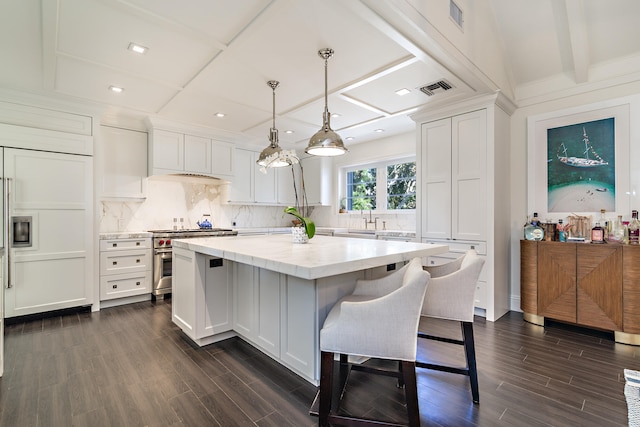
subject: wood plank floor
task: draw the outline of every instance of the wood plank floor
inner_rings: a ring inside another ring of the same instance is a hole
[[[315,388],[237,338],[201,348],[192,347],[170,320],[171,303],[169,299],[105,309],[98,313],[83,312],[13,323],[5,329],[5,375],[0,381],[0,426],[315,426],[318,420],[307,413],[315,394]],[[520,313],[510,313],[495,323],[477,319],[475,325],[480,387],[480,405],[472,405],[466,377],[418,369],[421,420],[424,426],[623,426],[627,423],[623,368],[640,369],[640,348],[613,343],[611,336],[550,324],[545,329],[524,322]],[[404,421],[403,392],[395,388],[393,379],[375,377],[354,371],[343,405],[343,412]],[[453,352],[441,344],[429,342],[420,345],[420,356],[463,363],[461,348],[456,345]],[[422,326],[433,331],[455,335],[460,331],[457,324],[429,321]]]

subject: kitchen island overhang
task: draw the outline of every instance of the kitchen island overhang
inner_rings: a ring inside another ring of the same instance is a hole
[[[415,257],[426,257],[447,252],[449,247],[443,245],[321,236],[317,236],[306,244],[293,243],[291,235],[225,237],[212,239],[202,238],[174,241],[172,319],[192,341],[201,346],[237,335],[314,384],[319,384],[319,333],[328,312],[337,300],[353,291],[356,280],[373,278],[386,274],[388,265],[401,264]]]

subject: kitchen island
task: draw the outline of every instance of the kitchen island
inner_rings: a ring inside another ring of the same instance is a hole
[[[237,335],[314,384],[319,382],[319,332],[328,313],[337,300],[353,291],[357,279],[369,279],[381,276],[415,257],[426,257],[448,251],[448,247],[443,245],[321,236],[316,236],[307,244],[293,244],[291,235],[270,235],[187,239],[173,241],[173,266],[172,319],[192,341],[201,346]]]

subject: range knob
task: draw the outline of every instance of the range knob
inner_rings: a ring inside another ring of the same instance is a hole
[[[159,246],[163,246],[165,242],[163,241],[165,240],[160,239],[158,242]]]
[[[171,244],[171,240],[167,240],[166,242],[166,246],[170,246]]]

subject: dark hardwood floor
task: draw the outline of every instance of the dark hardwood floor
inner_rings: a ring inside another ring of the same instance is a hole
[[[98,313],[82,312],[10,324],[5,329],[5,373],[0,382],[0,426],[314,426],[318,420],[307,413],[315,394],[315,388],[237,338],[201,348],[192,347],[170,320],[171,299],[104,309]],[[422,426],[622,426],[627,424],[623,368],[640,369],[640,348],[613,343],[610,336],[553,324],[544,329],[524,322],[520,313],[510,313],[494,323],[476,319],[475,329],[480,388],[480,405],[472,404],[467,377],[419,369],[418,376]],[[404,420],[403,392],[395,387],[395,380],[353,372],[342,411],[400,421]],[[441,344],[430,341],[421,345],[420,356],[463,363],[462,348],[454,345],[453,352]],[[425,327],[438,332],[459,333],[458,324],[430,321]]]

